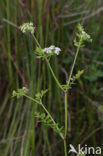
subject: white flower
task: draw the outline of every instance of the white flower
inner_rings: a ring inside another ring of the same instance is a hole
[[[56,47],[55,48],[55,54],[59,55],[59,54],[61,50],[60,48]]]
[[[52,45],[49,47],[51,50],[55,49],[55,47],[56,46]]]
[[[32,35],[34,33],[35,27],[34,27],[32,22],[28,23],[25,23],[20,26],[20,28],[23,33],[30,32]]]
[[[54,54],[59,55],[59,54],[61,50],[59,47],[54,47],[56,46],[52,45],[51,46],[43,49],[42,51],[48,54]]]

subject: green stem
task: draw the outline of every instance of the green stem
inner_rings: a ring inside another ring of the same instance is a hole
[[[64,150],[65,156],[67,156],[67,144],[65,138],[64,140]]]
[[[65,156],[67,156],[67,149],[66,138],[67,134],[68,120],[67,107],[67,91],[65,91],[65,133],[64,146]],[[78,48],[77,49],[75,57],[73,63],[72,68],[70,74],[69,79],[67,83],[69,86],[70,82],[73,72],[75,65],[78,55],[79,52],[82,39],[81,37]]]
[[[27,95],[23,95],[26,97],[36,103],[40,105],[40,103],[38,101]]]
[[[42,101],[40,101],[40,103],[36,100],[33,98],[27,95],[23,95],[26,97],[36,103],[42,106],[42,107],[49,116],[51,119],[53,123],[53,124],[57,124],[56,123],[49,112],[48,111],[42,103]],[[60,137],[64,140],[64,137],[62,133],[60,133]],[[58,126],[57,129],[59,130]]]
[[[56,124],[56,123],[48,111],[42,103],[41,104],[42,107],[49,116],[54,124]]]
[[[59,82],[55,75],[51,66],[47,58],[45,58],[51,72],[56,82],[59,87],[60,89],[61,87],[61,90],[65,91],[64,90],[62,86]]]
[[[78,55],[79,52],[82,39],[81,37],[78,48],[77,49],[75,57],[73,63],[72,67],[68,81],[68,83],[67,83],[69,86],[70,82],[73,72],[75,65]]]
[[[37,45],[40,49],[42,49],[39,43],[34,34],[32,34],[33,37]]]
[[[67,148],[66,139],[67,133],[68,121],[67,108],[67,91],[65,91],[65,133],[64,146],[65,156],[67,156]]]
[[[56,123],[49,112],[48,111],[42,103],[41,101],[41,105],[42,107],[49,116],[51,119],[53,123],[53,124],[57,124]],[[61,138],[64,140],[64,137],[62,133],[60,133]],[[58,126],[57,129],[59,130]]]
[[[51,66],[45,54],[44,55],[44,51],[43,53],[44,57],[47,63],[52,74],[57,84],[61,89],[61,90],[65,91],[64,90],[62,86],[59,82],[55,75]],[[32,34],[33,37],[36,43],[40,49],[42,49],[38,41],[35,36],[35,35]]]
[[[67,108],[67,90],[65,93],[65,139],[67,135],[67,131],[68,121]]]

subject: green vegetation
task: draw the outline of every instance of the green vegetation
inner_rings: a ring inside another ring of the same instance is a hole
[[[1,102],[0,107],[0,152],[4,156],[12,155],[19,156],[37,156],[41,155],[45,156],[47,155],[64,156],[64,148],[65,150],[65,156],[69,150],[69,144],[72,144],[75,148],[79,144],[83,145],[88,144],[88,146],[96,147],[98,146],[102,147],[103,143],[102,139],[103,103],[102,86],[103,82],[102,78],[103,74],[102,68],[103,64],[103,57],[102,50],[103,52],[102,9],[102,0],[94,2],[93,0],[85,1],[80,0],[76,1],[73,0],[69,1],[63,0],[59,2],[55,0],[50,1],[42,0],[35,1],[31,0],[29,1],[5,0],[0,2],[0,17],[1,21],[0,26],[0,67],[0,86],[1,84],[0,99]],[[25,34],[21,33],[19,26],[26,22],[32,22],[35,27],[35,36],[30,35],[29,33]],[[46,47],[50,47],[50,45],[54,45],[62,50],[59,55],[49,55],[46,58],[41,51]],[[92,43],[82,42],[80,32],[83,32],[84,36],[84,40],[91,38],[87,35],[90,34],[93,40]],[[79,25],[79,32],[77,26],[78,21],[83,25],[84,29]],[[11,98],[13,90],[13,97],[17,96],[19,98]],[[85,29],[88,34],[83,31]],[[43,95],[47,92],[46,96]],[[63,137],[64,139],[64,146],[63,143]],[[26,86],[23,89],[22,86]],[[67,154],[72,155],[73,153]],[[56,134],[57,132],[60,136]]]

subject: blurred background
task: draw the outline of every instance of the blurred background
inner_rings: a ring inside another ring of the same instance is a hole
[[[84,75],[79,79],[68,93],[68,135],[67,144],[69,150],[69,144],[73,144],[76,148],[78,144],[92,146],[92,147],[103,146],[103,92],[103,0],[34,0],[0,0],[0,156],[63,156],[64,151],[63,143],[60,137],[50,129],[41,124],[38,124],[34,116],[34,112],[37,111],[43,112],[43,110],[33,103],[25,98],[15,99],[11,99],[12,91],[18,88],[25,86],[29,88],[30,96],[35,97],[35,94],[41,90],[48,88],[49,92],[43,100],[45,106],[51,113],[54,118],[60,125],[64,125],[64,95],[56,84],[49,70],[45,61],[41,61],[37,59],[34,51],[35,49],[35,44],[31,37],[21,33],[19,26],[25,22],[33,22],[36,28],[35,33],[42,47],[43,48],[52,45],[60,47],[63,50],[59,56],[53,56],[50,62],[60,82],[64,84],[68,78],[75,54],[75,48],[73,42],[75,35],[77,23],[80,22],[84,27],[87,33],[91,35],[93,42],[86,45],[80,52],[75,66],[74,75],[79,70],[84,70]]]

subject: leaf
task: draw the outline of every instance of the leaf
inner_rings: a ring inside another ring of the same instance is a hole
[[[40,90],[42,91],[38,93],[34,96],[36,96],[36,100],[40,101],[45,94],[47,93],[48,89],[44,90]]]
[[[48,114],[45,119],[48,120],[50,118]]]
[[[41,115],[41,119],[44,119],[45,117],[45,113],[42,113]]]
[[[39,118],[39,121],[37,121],[45,125],[46,126],[50,127],[51,128],[56,132],[60,134],[61,132],[62,134],[63,128],[64,127],[59,128],[58,123],[56,123],[54,124],[51,119],[49,115],[46,116],[45,113],[41,113],[41,114],[37,112],[34,113],[35,117]]]
[[[71,86],[76,83],[74,82],[81,77],[80,76],[84,73],[84,70],[79,71],[81,70],[79,70],[76,75],[71,78],[69,83],[69,80],[68,80],[66,85],[63,85],[63,88],[66,89],[71,89]]]
[[[48,91],[48,89],[44,90],[41,91],[41,96],[44,96]]]
[[[84,72],[84,70],[79,71],[81,70],[79,70],[75,76],[74,75],[73,79],[79,79],[80,77]]]
[[[17,96],[17,92],[14,90],[12,93],[12,97],[16,97]]]
[[[12,97],[15,97],[20,98],[20,97],[25,95],[26,93],[27,95],[28,89],[25,87],[21,88],[23,89],[17,89],[17,91],[14,90],[12,93]]]

